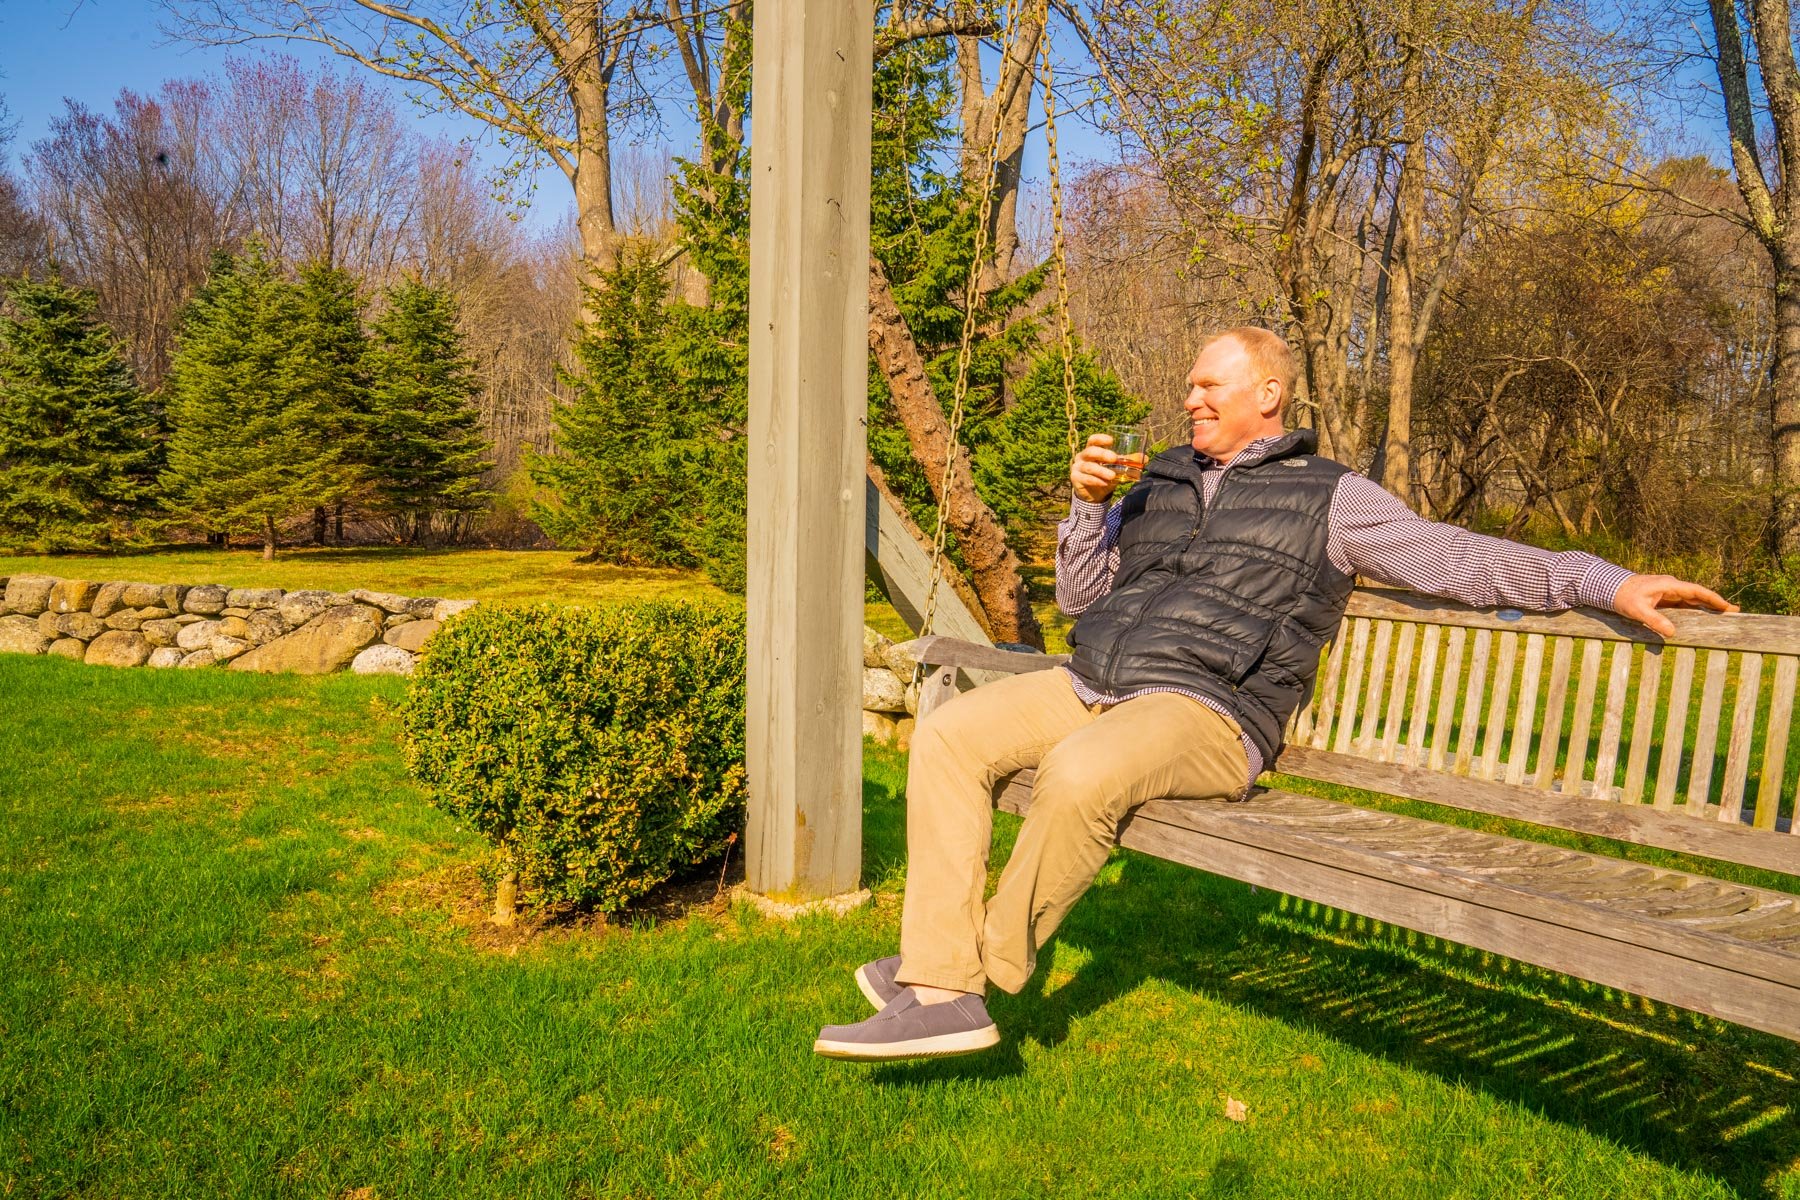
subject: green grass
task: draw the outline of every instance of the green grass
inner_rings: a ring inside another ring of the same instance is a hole
[[[613,925],[581,920],[504,937],[479,919],[479,843],[428,807],[406,778],[393,742],[397,680],[107,670],[7,655],[0,662],[0,1196],[790,1196],[1634,1197],[1800,1196],[1799,1046],[1121,851],[1071,917],[1025,994],[993,1001],[1006,1041],[984,1057],[872,1069],[814,1059],[808,1045],[819,1024],[861,1014],[851,968],[894,947],[903,856],[903,758],[871,748],[865,773],[865,868],[879,903],[848,918],[772,924],[741,908],[647,909]],[[1224,1118],[1226,1096],[1249,1105],[1245,1124]],[[1017,828],[1002,816],[997,861]]]

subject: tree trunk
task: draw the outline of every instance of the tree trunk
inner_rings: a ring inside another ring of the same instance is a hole
[[[1745,222],[1769,254],[1774,276],[1776,332],[1775,359],[1772,371],[1772,541],[1780,554],[1800,554],[1800,188],[1792,185],[1800,175],[1800,82],[1792,40],[1790,0],[1752,0],[1749,6],[1750,26],[1779,162],[1775,177],[1789,185],[1775,188],[1765,176],[1737,6],[1732,0],[1708,0],[1716,44],[1715,62],[1724,100],[1734,177],[1746,206]]]
[[[1783,555],[1800,555],[1800,257],[1784,254],[1776,259],[1776,302],[1775,306],[1777,351],[1772,373],[1772,395],[1773,539],[1777,552]]]
[[[945,506],[947,522],[969,567],[986,626],[996,641],[1018,642],[1042,648],[1042,635],[1028,601],[1017,558],[1006,542],[999,522],[974,489],[970,454],[959,442],[949,448],[956,461],[948,497],[940,493],[949,429],[918,350],[878,261],[870,258],[870,346],[885,377],[915,458],[922,466],[938,503]]]
[[[1017,228],[1017,203],[1035,79],[1035,62],[1044,30],[1041,24],[1028,17],[1021,22],[1010,52],[1000,63],[999,77],[992,93],[985,90],[980,61],[981,39],[969,35],[956,38],[962,96],[963,138],[961,173],[977,201],[986,179],[987,161],[998,124],[999,138],[994,167],[994,191],[986,231],[993,258],[983,265],[979,288],[986,293],[1009,279],[1019,243]]]
[[[1387,342],[1390,377],[1381,483],[1404,503],[1412,504],[1411,417],[1415,372],[1420,347],[1415,332],[1414,286],[1422,233],[1422,214],[1425,196],[1427,148],[1423,138],[1424,117],[1420,110],[1422,85],[1423,51],[1413,46],[1403,78],[1404,128],[1407,142],[1402,159],[1393,220],[1395,224],[1393,251],[1388,267]]]
[[[881,467],[871,458],[866,461],[867,475],[885,501],[891,505],[903,526],[922,551],[929,556],[933,544],[931,534],[921,529],[913,520],[906,506],[891,488]],[[994,636],[978,597],[960,571],[948,569],[943,572],[943,578],[974,619],[981,624],[991,640]]]
[[[275,559],[277,537],[273,515],[265,514],[263,558],[266,562]]]
[[[344,545],[345,538],[344,531],[345,505],[342,501],[335,505],[334,516],[334,530],[333,534],[335,543],[340,546]]]
[[[315,506],[312,515],[312,545],[317,546],[324,546],[327,534],[327,514],[324,506]]]
[[[517,891],[517,873],[508,869],[498,878],[492,920],[496,925],[509,926],[514,923],[516,911]]]

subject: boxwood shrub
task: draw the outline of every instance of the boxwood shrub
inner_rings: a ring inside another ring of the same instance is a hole
[[[433,638],[414,675],[402,708],[406,763],[437,805],[494,843],[500,873],[516,872],[518,886],[540,901],[572,901],[614,911],[682,869],[717,855],[742,824],[745,808],[745,639],[742,613],[704,605],[660,602],[597,609],[484,604],[451,621]]]

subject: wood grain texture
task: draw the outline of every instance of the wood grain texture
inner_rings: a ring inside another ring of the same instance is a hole
[[[1620,988],[1800,1041],[1800,955],[1734,938],[1716,929],[1689,929],[1650,913],[1612,911],[1607,901],[1573,899],[1556,892],[1555,874],[1529,859],[1520,860],[1536,886],[1471,876],[1466,870],[1433,862],[1429,846],[1415,853],[1365,846],[1408,820],[1387,814],[1369,814],[1325,801],[1270,792],[1242,804],[1151,801],[1120,825],[1119,841],[1128,848]],[[1768,894],[1750,897],[1751,910],[1771,911],[1775,920],[1790,919],[1791,898]],[[1590,857],[1569,852],[1561,875],[1573,890],[1582,890]],[[1017,812],[1028,789],[1002,795]],[[1741,920],[1741,911],[1720,920]]]
[[[922,720],[943,705],[956,698],[959,693],[956,668],[936,665],[920,681],[916,717]]]
[[[909,629],[918,632],[929,609],[931,586],[930,556],[909,527],[909,521],[870,478],[865,477],[865,575],[878,583]],[[933,624],[945,636],[985,646],[992,645],[984,629],[944,572],[940,572]]]
[[[1646,644],[1643,648],[1638,669],[1638,685],[1622,799],[1625,804],[1637,804],[1642,800],[1654,730],[1662,673],[1662,647]]]
[[[1593,794],[1602,799],[1609,799],[1612,794],[1627,701],[1632,663],[1633,644],[1621,641],[1612,643],[1603,711],[1602,725],[1593,774]]]
[[[1729,654],[1717,650],[1708,652],[1699,717],[1695,738],[1695,749],[1685,803],[1689,808],[1702,811],[1708,806]]]
[[[1322,748],[1327,744],[1337,709],[1337,700],[1347,640],[1341,626],[1328,655],[1323,684],[1318,688],[1317,713],[1309,739],[1311,745]]]
[[[1442,769],[1448,756],[1451,729],[1455,711],[1462,662],[1467,631],[1460,627],[1451,629],[1448,639],[1445,665],[1440,684],[1436,716],[1434,720],[1428,764],[1431,769]]]
[[[1367,692],[1363,700],[1361,726],[1355,740],[1359,753],[1371,754],[1377,734],[1377,727],[1382,716],[1384,689],[1388,679],[1388,663],[1394,632],[1394,623],[1385,621],[1375,624],[1372,655],[1368,670]]]
[[[1335,733],[1332,743],[1336,750],[1343,752],[1349,749],[1361,695],[1361,685],[1366,659],[1371,623],[1364,618],[1351,621],[1350,651],[1345,665],[1346,681]]]
[[[1381,761],[1392,761],[1396,756],[1409,688],[1412,684],[1412,669],[1414,645],[1418,627],[1408,622],[1400,627],[1388,692],[1389,696],[1382,737],[1375,756]]]
[[[1573,639],[1561,637],[1556,639],[1550,681],[1546,695],[1546,704],[1533,787],[1548,791],[1556,777],[1562,740],[1562,726],[1574,647]]]
[[[871,126],[873,9],[815,1],[776,8],[755,26],[758,166],[750,198],[747,586],[746,867],[752,889],[805,897],[828,896],[860,887],[862,833],[860,678],[867,508],[866,447]]]
[[[1493,634],[1491,629],[1484,627],[1476,629],[1471,650],[1467,683],[1464,689],[1453,770],[1458,775],[1469,775],[1472,766],[1478,730],[1481,721]]]
[[[1761,654],[1747,653],[1740,656],[1736,699],[1725,764],[1718,821],[1735,822],[1740,819],[1755,729],[1755,719],[1760,697],[1762,658]]]
[[[1578,688],[1562,779],[1562,793],[1567,796],[1582,795],[1586,768],[1586,753],[1591,734],[1602,645],[1600,641],[1591,639],[1583,642]]]
[[[1312,748],[1288,747],[1271,770],[1328,783],[1492,815],[1800,876],[1800,849],[1782,835],[1708,821],[1696,821],[1682,811],[1660,811],[1645,805],[1629,806],[1590,797],[1570,797],[1497,782],[1470,780],[1402,764],[1382,764]]]
[[[1664,726],[1662,750],[1658,765],[1652,801],[1656,807],[1667,810],[1673,808],[1683,751],[1695,664],[1695,652],[1691,647],[1677,648]]]
[[[1414,701],[1405,736],[1405,750],[1402,759],[1409,765],[1422,765],[1427,752],[1428,726],[1432,696],[1435,686],[1442,627],[1435,625],[1423,626],[1419,671],[1414,688]]]
[[[1517,714],[1512,727],[1512,737],[1505,773],[1505,781],[1516,785],[1523,782],[1534,737],[1534,724],[1546,642],[1543,634],[1529,634],[1526,639],[1525,661],[1520,680]]]
[[[1493,779],[1498,772],[1500,757],[1504,744],[1520,635],[1508,629],[1500,634],[1498,658],[1490,691],[1491,695],[1486,718],[1479,765],[1479,778]]]
[[[999,674],[1015,674],[1044,670],[1065,664],[1069,661],[1069,655],[1051,655],[1033,652],[1007,650],[950,636],[931,635],[899,644],[900,648],[919,661],[930,665],[989,671]]]
[[[1614,614],[1586,608],[1557,614],[1520,613],[1503,619],[1493,610],[1477,609],[1455,602],[1391,590],[1364,588],[1354,592],[1348,606],[1348,615],[1373,619],[1430,621],[1446,625],[1647,643],[1665,644],[1664,640],[1635,622]],[[1684,610],[1668,610],[1666,614],[1676,627],[1676,636],[1665,641],[1670,645],[1786,654],[1800,639],[1800,617],[1751,614],[1718,614]]]
[[[1790,656],[1776,657],[1770,708],[1765,726],[1764,757],[1753,821],[1758,829],[1774,829],[1781,805],[1782,787],[1794,705],[1797,671],[1800,667],[1800,660]]]

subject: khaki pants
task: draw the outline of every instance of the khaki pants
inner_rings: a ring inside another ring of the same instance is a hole
[[[907,795],[908,870],[902,925],[900,982],[981,993],[988,982],[1008,992],[1020,991],[1033,972],[1037,952],[1106,862],[1120,819],[1147,800],[1163,797],[1219,800],[1239,794],[1249,769],[1236,724],[1191,698],[1170,693],[1146,694],[1111,707],[1080,702],[1065,671],[1052,669],[1003,679],[965,693],[921,721],[912,740]],[[1004,775],[1029,766],[1037,769],[1032,803],[994,896],[984,902],[995,786]]]

